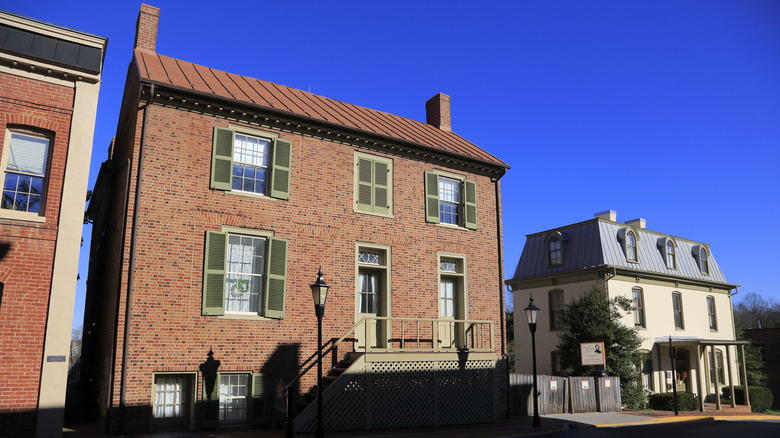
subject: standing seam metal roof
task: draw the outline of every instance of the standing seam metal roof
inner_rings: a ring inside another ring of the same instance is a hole
[[[628,262],[619,235],[620,230],[629,226],[625,224],[596,219],[583,222],[528,236],[514,275],[512,280],[525,279],[540,276],[569,272],[599,266],[608,266],[628,269],[650,273],[682,277],[703,281],[719,283],[728,283],[709,248],[704,244],[640,228],[630,227],[636,232],[638,263]],[[560,231],[564,236],[563,249],[563,266],[555,267],[547,267],[547,252],[545,244],[548,234]],[[676,244],[676,269],[667,268],[665,258],[665,246],[659,246],[659,241],[663,244],[668,237]],[[709,256],[709,274],[705,275],[700,271],[698,261],[693,252],[700,246],[705,246]]]
[[[505,168],[510,167],[499,159],[451,131],[445,131],[418,121],[320,96],[315,94],[257,79],[232,74],[161,55],[142,49],[135,49],[134,54],[141,79],[190,91],[212,95],[219,98],[256,105],[297,116],[301,116],[371,133],[395,138]]]

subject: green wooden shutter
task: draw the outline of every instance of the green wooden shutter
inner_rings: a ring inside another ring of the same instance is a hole
[[[290,191],[291,161],[291,156],[292,142],[281,139],[277,139],[274,143],[274,148],[272,156],[273,159],[271,173],[271,183],[270,196],[275,198],[284,199],[289,199]]]
[[[475,182],[466,180],[464,185],[465,189],[465,194],[464,198],[465,202],[465,223],[465,227],[469,229],[477,229],[477,208],[476,204],[477,200],[476,195],[476,186]]]
[[[203,395],[202,399],[203,413],[203,427],[215,427],[218,425],[219,415],[219,394],[220,378],[217,373],[215,382],[211,392],[208,392],[208,390],[205,377],[203,380]]]
[[[356,209],[363,211],[372,211],[373,209],[372,195],[373,189],[373,162],[367,159],[359,158],[357,165],[357,179],[358,183],[357,192],[357,200]]]
[[[207,231],[204,255],[204,272],[202,300],[202,315],[224,315],[224,299],[226,268],[226,246],[227,234],[218,232]]]
[[[266,281],[266,288],[264,312],[264,316],[271,318],[276,318],[280,319],[284,318],[285,305],[286,274],[287,268],[286,264],[287,258],[288,240],[276,238],[271,238],[269,244],[269,254],[267,258]]]
[[[374,162],[374,194],[373,211],[377,213],[387,214],[390,210],[388,192],[388,179],[389,169],[387,164],[382,162]]]
[[[425,172],[425,195],[426,199],[425,203],[426,219],[427,222],[436,223],[440,223],[439,212],[438,183],[438,175],[430,172]]]
[[[232,130],[223,128],[215,127],[213,137],[212,156],[211,179],[210,187],[215,189],[224,190],[232,190],[232,168],[234,133]]]
[[[265,396],[265,388],[264,375],[261,373],[252,373],[251,390],[251,424],[257,425],[265,422],[264,402]]]

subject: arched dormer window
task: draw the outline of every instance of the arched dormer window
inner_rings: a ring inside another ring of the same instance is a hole
[[[709,275],[709,263],[710,265],[709,254],[707,248],[703,245],[694,245],[692,249],[692,254],[696,260],[701,273],[704,275]]]
[[[631,227],[627,227],[625,228],[621,228],[618,232],[618,238],[622,243],[625,256],[627,261],[633,263],[638,263],[638,244],[639,240],[637,232]]]
[[[677,269],[676,242],[672,238],[668,237],[662,237],[658,239],[658,246],[663,258],[664,258],[667,269]]]
[[[563,242],[567,241],[565,233],[556,231],[548,234],[546,240],[546,244],[548,267],[555,267],[562,266],[564,254],[563,253],[564,247]]]
[[[628,261],[637,262],[637,250],[636,239],[635,234],[631,231],[626,232],[626,256]]]
[[[708,254],[707,250],[703,247],[701,247],[699,251],[700,252],[699,257],[700,267],[702,274],[708,275],[709,273],[709,261]]]

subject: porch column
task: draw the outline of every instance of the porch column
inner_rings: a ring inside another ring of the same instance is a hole
[[[704,399],[706,395],[707,390],[705,385],[706,379],[706,360],[702,358],[702,354],[701,345],[697,344],[697,362],[698,386],[697,391],[700,398],[700,411],[705,413]],[[705,350],[705,358],[706,356],[706,348]],[[703,368],[703,364],[705,365]]]
[[[717,364],[718,365],[715,344],[711,345],[710,346],[712,357],[713,366],[712,368],[714,376],[714,381],[715,385],[714,385],[716,405],[716,408],[719,412],[722,408],[719,393],[720,395],[720,389],[719,387],[720,383],[718,377],[717,368]]]
[[[731,407],[734,408],[736,407],[735,398],[733,378],[732,369],[731,355],[730,350],[731,350],[729,345],[726,345],[726,358],[728,366],[728,373],[730,390],[731,398]]]
[[[745,406],[750,406],[747,375],[746,370],[746,362],[745,357],[744,344],[740,345],[741,351],[742,363],[743,379],[743,383],[745,402]]]

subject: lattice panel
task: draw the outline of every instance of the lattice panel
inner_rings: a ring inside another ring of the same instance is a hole
[[[453,362],[440,362],[440,369],[438,374],[439,396],[439,424],[462,424],[493,421],[494,417],[493,408],[493,369],[494,365],[493,361],[468,361],[464,364],[452,361]]]
[[[433,362],[386,362],[370,364],[372,384],[370,393],[371,415],[370,429],[378,429],[396,427],[429,426],[433,424],[434,420],[433,412],[434,400],[434,367]]]
[[[362,372],[357,374],[353,374],[346,386],[343,390],[327,403],[323,407],[323,429],[331,431],[336,430],[361,430],[365,429],[366,419],[366,386],[367,376]],[[304,432],[314,432],[316,428],[316,415],[299,431]]]

